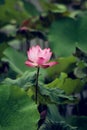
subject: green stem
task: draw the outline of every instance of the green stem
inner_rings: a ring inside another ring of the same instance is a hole
[[[36,103],[37,105],[38,93],[38,82],[39,72],[40,68],[38,66],[37,70],[36,81]]]

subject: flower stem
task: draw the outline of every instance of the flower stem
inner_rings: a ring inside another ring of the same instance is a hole
[[[36,81],[36,103],[37,105],[38,93],[38,82],[39,72],[40,68],[38,66],[37,70]]]

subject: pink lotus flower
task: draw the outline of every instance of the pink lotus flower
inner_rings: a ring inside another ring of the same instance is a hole
[[[53,66],[59,63],[55,62],[48,62],[50,59],[52,55],[52,51],[51,53],[50,48],[47,48],[42,50],[39,45],[35,45],[37,46],[33,46],[33,47],[28,50],[30,51],[27,51],[28,56],[28,60],[24,63],[28,66],[31,67],[40,67],[45,68]]]

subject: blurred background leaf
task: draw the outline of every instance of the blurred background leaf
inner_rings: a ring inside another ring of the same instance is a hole
[[[59,76],[61,72],[65,72],[68,73],[72,72],[74,68],[76,65],[76,58],[73,56],[68,56],[66,57],[60,57],[56,60],[58,63],[58,64],[52,67],[48,68],[44,71],[48,72],[46,74],[46,78],[45,76],[46,80],[52,81],[50,80],[52,80]]]
[[[26,55],[22,54],[24,53],[21,53],[10,47],[8,48],[2,53],[6,56],[2,58],[2,62],[3,61],[9,62],[10,66],[15,72],[19,74],[23,74],[24,72],[28,70],[32,71],[34,69],[29,67],[28,68],[25,64],[25,62],[27,59]]]
[[[0,0],[0,5],[4,4],[5,2],[5,0]]]
[[[58,3],[54,4],[56,3],[51,3],[44,0],[41,1],[39,0],[41,5],[44,10],[44,11],[48,12],[61,13],[68,11],[67,10],[66,6],[62,4],[56,4]]]
[[[69,17],[61,18],[53,22],[52,23],[51,27],[49,31],[48,38],[50,43],[50,47],[53,49],[54,53],[58,56],[58,55],[61,56],[65,56],[69,55],[73,52],[76,45],[76,43],[78,43],[78,47],[79,46],[85,50],[85,49],[87,46],[86,42],[87,40],[87,36],[86,38],[87,32],[87,16],[86,18],[87,13],[84,13],[84,15],[82,15],[74,19],[68,18]]]
[[[36,16],[40,14],[39,12],[33,4],[28,1],[22,0],[23,4],[24,2],[24,7],[28,13],[29,13],[33,16]]]

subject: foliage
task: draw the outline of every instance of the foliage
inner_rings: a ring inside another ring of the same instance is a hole
[[[25,130],[31,129],[36,130],[37,128],[36,120],[37,122],[39,119],[39,113],[38,113],[36,104],[28,97],[24,91],[24,90],[21,89],[15,86],[1,85],[0,86],[0,128],[3,130],[7,130],[18,129],[16,130],[22,129],[20,130],[27,129]]]
[[[45,121],[42,126],[41,126],[39,130],[50,130],[54,129],[54,130],[58,129],[67,130],[79,130],[77,129],[82,130],[84,130],[82,129],[86,130],[87,124],[86,125],[87,120],[87,117],[81,117],[73,116],[66,119],[66,118],[61,117],[61,116],[58,111],[57,107],[54,105],[48,105],[48,110],[47,117]],[[81,124],[81,125],[78,124],[82,123]]]
[[[77,66],[74,71],[74,73],[76,76],[77,77],[81,79],[82,78],[86,78],[86,74],[87,64],[87,56],[86,52],[82,51],[80,48],[76,48],[76,52],[74,54],[78,59],[79,60],[77,64]]]
[[[43,0],[41,1],[40,2],[40,3],[45,11],[47,12],[51,11],[49,12],[58,13],[62,13],[67,11],[66,5],[65,7],[63,4],[58,4],[46,2]]]
[[[67,74],[63,73],[61,73],[60,77],[55,79],[56,80],[52,80],[54,81],[46,85],[46,87],[50,88],[54,88],[52,87],[56,88],[56,87],[64,90],[66,94],[71,95],[69,94],[78,93],[83,89],[84,83],[79,79],[74,79],[67,77]]]
[[[63,130],[87,130],[87,113],[81,115],[80,110],[79,103],[87,104],[87,99],[84,99],[85,87],[87,87],[87,43],[87,1],[67,0],[52,0],[51,2],[44,0],[39,0],[39,4],[43,10],[38,11],[36,6],[30,2],[26,0],[0,0],[0,8],[1,12],[0,17],[0,129],[3,130],[32,130],[52,130],[60,129]],[[25,62],[27,59],[26,53],[29,48],[35,43],[33,42],[36,38],[35,44],[40,44],[43,48],[50,47],[53,52],[53,55],[51,61],[56,61],[59,63],[52,67],[42,70],[41,68],[40,70],[38,86],[38,104],[34,104],[36,91],[35,87],[36,83],[36,68],[33,69],[25,66]],[[69,118],[67,114],[67,109],[68,105],[72,105],[74,109],[76,106],[77,115],[73,116],[73,112]],[[39,112],[37,109],[40,104],[47,107],[44,111],[42,106]],[[66,111],[66,115],[61,115],[60,107],[61,105],[61,112]],[[81,98],[76,95],[80,94]],[[81,105],[84,106],[87,108],[87,105]]]
[[[8,61],[13,69],[15,71],[20,74],[21,74],[27,70],[27,68],[24,63],[27,58],[26,56],[21,53],[20,53],[15,50],[11,48],[8,48],[3,52],[4,56],[5,54],[7,58],[3,58],[2,60],[4,61]],[[16,56],[16,60],[15,58]],[[17,62],[16,63],[16,61],[17,61]]]
[[[86,24],[87,19],[86,15],[87,15],[85,12],[84,15],[78,17],[74,19],[67,17],[61,18],[53,22],[49,31],[49,35],[48,36],[50,43],[50,45],[56,54],[56,55],[60,55],[59,54],[64,56],[67,55],[71,54],[71,52],[73,52],[77,42],[78,44],[78,46],[82,47],[84,49],[87,47],[86,44],[87,39],[86,34],[87,36],[86,32],[87,32]],[[67,48],[68,46],[69,50],[67,52]],[[55,45],[56,43],[56,47]],[[63,47],[64,45],[64,49]]]
[[[58,60],[56,60],[58,63],[59,64],[55,66],[47,69],[46,72],[47,70],[47,75],[46,79],[49,78],[47,79],[55,78],[62,72],[68,73],[72,72],[75,66],[76,62],[76,58],[73,56],[70,56],[66,57],[59,57]]]
[[[76,98],[72,96],[67,96],[63,90],[61,90],[55,86],[50,85],[48,85],[53,87],[49,88],[51,87],[48,88],[44,86],[46,85],[39,83],[38,97],[38,101],[41,103],[46,104],[50,103],[61,104],[65,104],[69,102],[70,103],[75,102],[76,100]],[[3,83],[8,85],[9,86],[14,86],[14,85],[22,88],[26,90],[27,92],[28,90],[28,95],[30,95],[34,96],[35,94],[35,87],[36,77],[36,73],[34,72],[29,73],[29,71],[26,72],[21,76],[14,80],[10,79],[11,78],[6,78]]]
[[[10,21],[10,23],[13,19],[14,21],[18,20],[16,21],[20,23],[21,21],[22,20],[27,18],[31,16],[32,14],[31,15],[32,11],[30,14],[29,11],[31,10],[31,6],[28,6],[29,10],[28,8],[28,12],[25,7],[26,2],[20,0],[16,0],[8,1],[10,0],[5,0],[4,4],[0,5],[1,12],[3,12],[1,14],[0,21],[4,23],[5,22],[9,23],[8,22]],[[36,12],[35,7],[34,9],[35,11],[34,12]],[[32,6],[33,8],[33,5]]]

